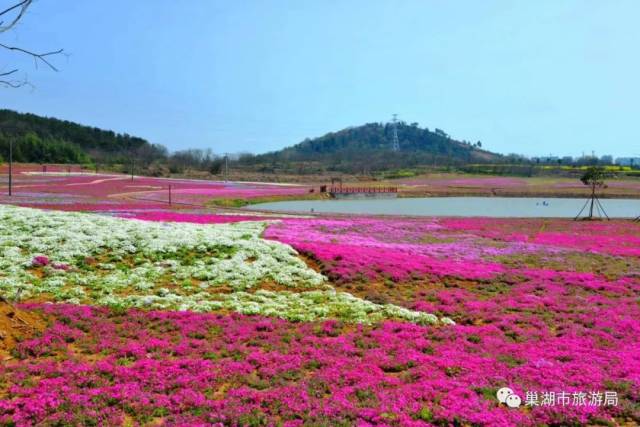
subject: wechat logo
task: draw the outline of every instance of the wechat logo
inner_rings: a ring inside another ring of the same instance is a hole
[[[511,408],[518,408],[521,404],[521,398],[513,392],[513,390],[507,387],[503,387],[498,390],[496,395],[499,402],[506,405]]]

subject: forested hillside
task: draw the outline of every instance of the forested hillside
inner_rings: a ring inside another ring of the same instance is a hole
[[[407,124],[399,121],[397,128],[400,150],[392,151],[393,137],[393,124],[371,123],[330,133],[314,139],[308,139],[296,145],[279,151],[252,157],[245,157],[243,163],[265,170],[274,169],[301,169],[307,172],[324,170],[350,172],[375,171],[438,164],[455,165],[499,161],[503,156],[480,149],[483,144],[454,140],[446,133],[439,129],[431,130],[419,127],[417,123]]]
[[[151,144],[144,139],[126,134],[122,134],[107,130],[82,125],[68,121],[54,118],[43,117],[28,113],[20,113],[9,110],[0,110],[0,156],[6,158],[8,152],[9,138],[13,139],[14,145],[14,160],[21,162],[84,163],[95,161],[102,163],[118,163],[126,161],[134,152],[138,156],[149,158],[166,157],[167,151],[163,146]]]

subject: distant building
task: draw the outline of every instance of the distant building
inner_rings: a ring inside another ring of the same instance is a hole
[[[575,163],[579,165],[597,165],[599,161],[598,157],[591,155],[584,155],[576,159]]]
[[[540,156],[542,157],[537,157],[533,159],[536,163],[558,163],[559,159],[560,161],[559,157],[555,156]]]
[[[640,157],[618,157],[620,158],[616,158],[615,163],[616,165],[625,166],[640,167]]]
[[[562,157],[562,164],[567,165],[569,165],[573,164],[574,160],[572,156],[566,156]]]
[[[612,165],[613,163],[613,157],[610,155],[604,155],[600,157],[600,163],[606,165]]]

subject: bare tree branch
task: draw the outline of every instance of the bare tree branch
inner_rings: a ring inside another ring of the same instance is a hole
[[[14,70],[7,72],[0,73],[0,77],[4,77],[12,74],[18,71],[19,70],[15,69]]]
[[[13,0],[18,2],[12,6],[0,11],[0,18],[6,15],[16,16],[9,20],[8,24],[4,26],[4,21],[0,19],[0,34],[1,34],[15,27],[25,14],[27,10],[31,5],[34,0]],[[61,54],[64,54],[62,49],[40,53],[36,52],[20,47],[0,43],[0,48],[27,55],[33,58],[36,70],[40,62],[50,69],[57,72],[59,70],[50,62],[49,57]],[[0,86],[15,88],[26,86],[32,86],[27,79],[19,80],[6,79],[5,77],[12,75],[18,71],[17,68],[7,72],[0,72]]]
[[[20,9],[15,18],[7,25],[3,26],[4,21],[0,21],[0,33],[5,32],[9,30],[14,27],[23,16],[27,9],[31,4],[33,0],[24,0],[8,8],[1,12],[0,13],[0,17],[16,9],[20,8]]]
[[[0,80],[0,85],[3,85],[7,87],[15,88],[19,88],[25,86],[31,86],[31,85],[28,81],[24,80],[19,81],[17,80],[14,81]]]
[[[17,88],[24,86],[29,86],[33,87],[26,79],[20,80],[10,80],[4,79],[8,76],[15,74],[19,69],[15,69],[10,71],[0,73],[0,84],[6,87]]]
[[[41,61],[54,71],[58,71],[58,69],[47,60],[46,57],[63,53],[63,49],[58,50],[44,53],[38,53],[32,52],[22,48],[13,46],[8,46],[4,44],[0,43],[0,47],[13,51],[20,52],[29,55],[33,57],[37,67],[38,61]]]

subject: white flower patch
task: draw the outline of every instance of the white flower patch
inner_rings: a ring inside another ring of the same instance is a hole
[[[438,322],[436,316],[391,305],[378,305],[343,292],[337,292],[326,283],[326,278],[308,267],[289,245],[260,238],[266,222],[243,222],[219,224],[162,223],[116,218],[91,214],[49,211],[0,205],[0,293],[15,299],[27,299],[42,296],[51,297],[56,301],[102,305],[125,308],[129,307],[207,311],[223,309],[249,314],[276,316],[295,321],[307,321],[334,318],[366,323],[387,318],[403,319],[417,323],[430,324]],[[251,289],[265,283],[277,284],[292,290],[275,292]],[[225,292],[216,292],[219,287],[225,287]]]
[[[123,273],[129,277],[128,282],[140,281],[144,277],[153,280],[166,271],[170,271],[182,278],[192,277],[227,284],[235,288],[246,289],[268,279],[282,285],[294,287],[314,287],[322,284],[326,278],[307,267],[292,248],[286,245],[261,239],[260,235],[266,224],[261,222],[245,222],[226,224],[205,225],[182,223],[158,223],[106,217],[88,214],[46,211],[0,205],[0,265],[5,273],[13,275],[30,267],[34,258],[39,255],[48,257],[50,264],[59,263],[69,264],[79,270],[81,275],[87,273],[81,268],[85,258],[107,256],[108,260],[99,261],[96,267],[102,273],[93,275],[95,280],[113,284],[113,279],[103,271],[113,271],[118,281],[122,280]],[[135,255],[146,263],[145,269],[137,266],[123,270],[118,275],[118,262]],[[166,260],[157,262],[157,266],[151,266],[148,260],[167,256]],[[217,255],[222,249],[230,253]],[[189,265],[190,258],[196,261]]]

